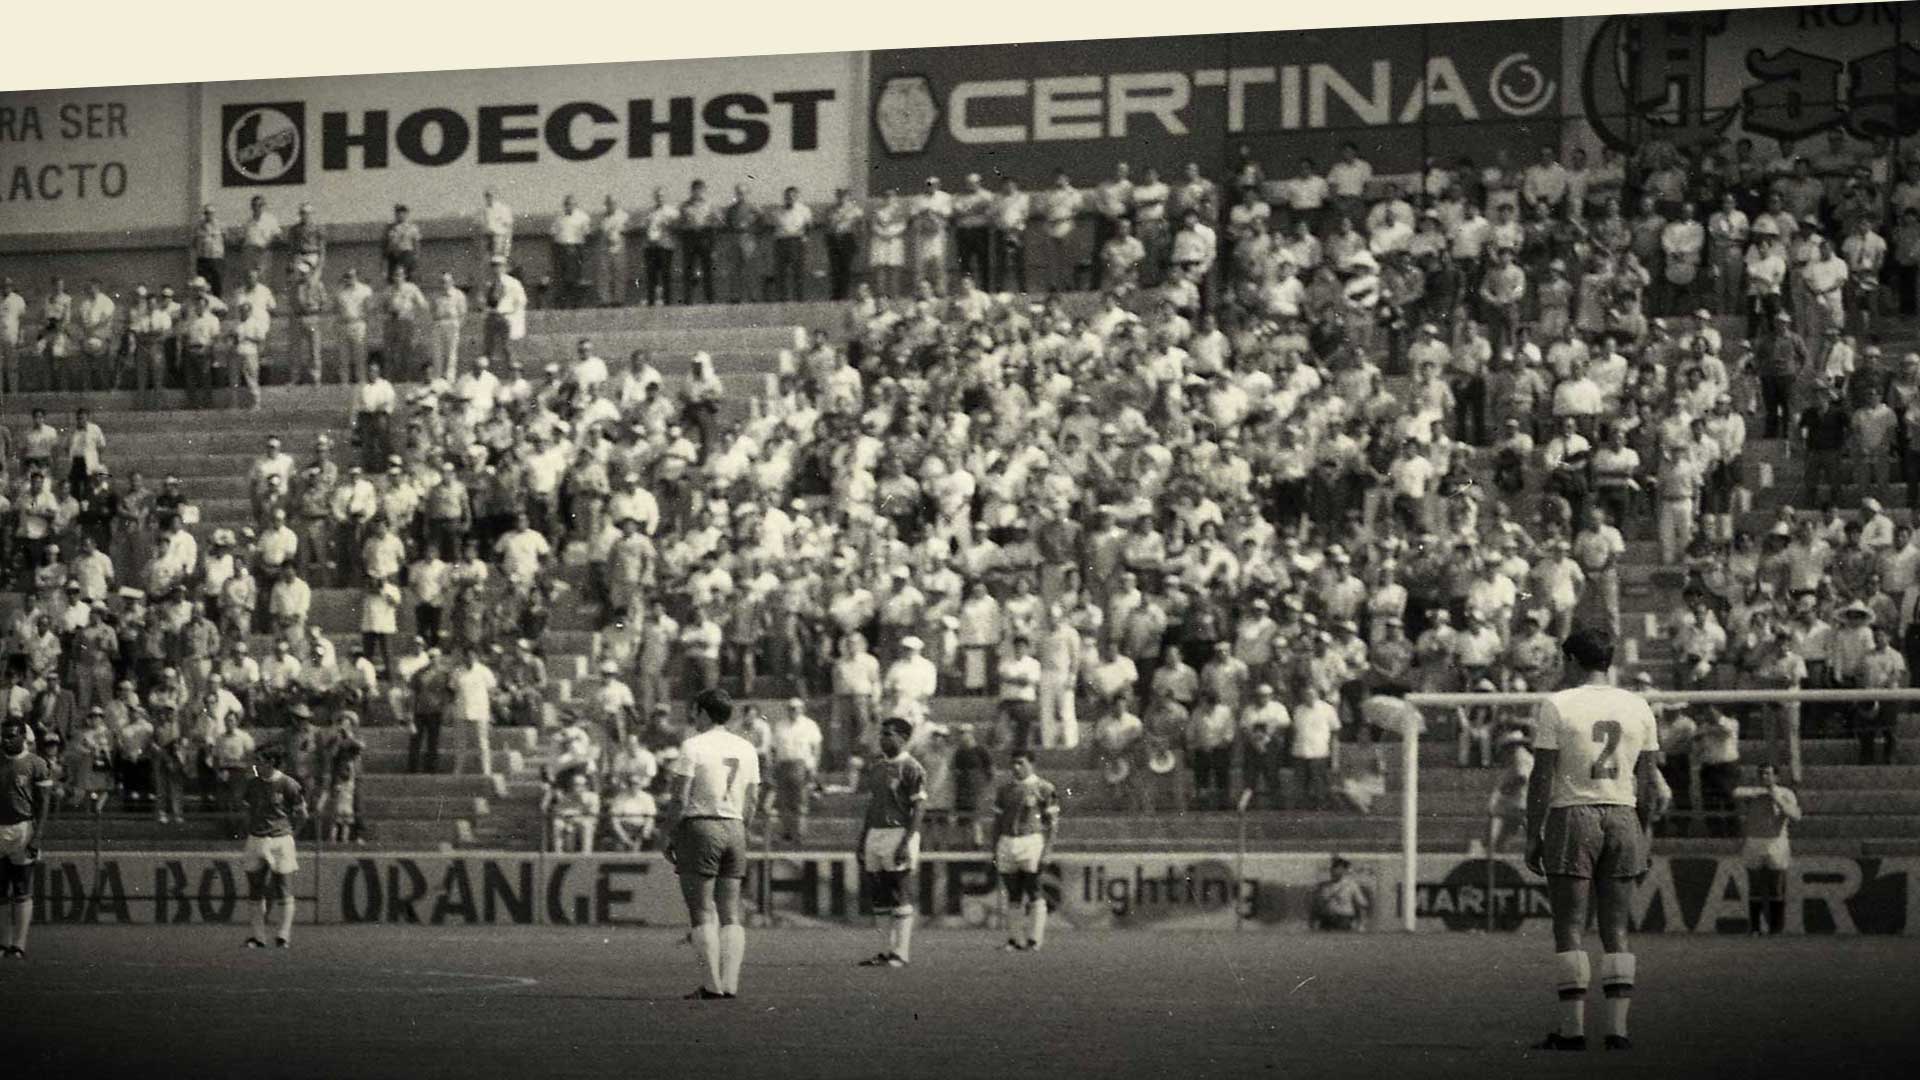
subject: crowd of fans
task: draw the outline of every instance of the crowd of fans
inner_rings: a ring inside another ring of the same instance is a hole
[[[272,439],[251,473],[253,527],[195,542],[176,485],[115,487],[97,463],[106,439],[81,414],[70,432],[36,421],[8,452],[10,567],[27,600],[9,635],[11,701],[49,735],[120,745],[122,694],[218,768],[226,728],[360,714],[413,726],[409,767],[436,771],[443,723],[474,732],[479,768],[490,772],[492,724],[540,725],[553,732],[548,816],[559,845],[646,844],[663,755],[682,734],[667,701],[718,684],[749,697],[831,697],[831,715],[745,722],[782,781],[782,826],[797,838],[811,792],[870,746],[881,716],[912,718],[963,831],[981,797],[983,748],[1092,745],[1117,807],[1366,807],[1387,785],[1359,702],[1375,688],[1519,689],[1557,686],[1560,640],[1578,622],[1620,626],[1625,537],[1657,535],[1674,611],[1660,622],[1671,659],[1641,665],[1671,687],[1907,685],[1920,546],[1877,500],[1920,485],[1920,358],[1881,348],[1890,314],[1912,314],[1920,235],[1920,164],[1836,142],[1826,152],[1764,160],[1747,140],[1697,151],[1650,143],[1630,161],[1544,147],[1532,166],[1435,161],[1412,185],[1377,179],[1352,147],[1325,172],[1309,160],[1280,180],[1248,158],[1220,186],[1190,167],[1175,184],[1121,170],[1089,190],[940,189],[825,214],[848,299],[845,326],[782,354],[776,384],[742,416],[705,353],[662,371],[650,353],[603,358],[589,338],[532,368],[521,339],[528,291],[511,273],[511,211],[487,201],[488,345],[471,359],[436,337],[429,368],[401,344],[356,362],[352,447],[340,462],[324,439],[304,465]],[[1752,535],[1742,528],[1749,435],[1804,443],[1808,508]],[[591,236],[619,231],[571,206],[554,224],[562,302],[584,289]],[[1898,707],[1808,711],[1809,726],[1860,735],[1864,755],[1890,760]],[[362,638],[346,661],[308,621],[315,587],[355,590]],[[550,671],[548,623],[560,596],[596,621],[585,671]],[[1470,709],[1453,720],[1462,762],[1487,763],[1523,720]],[[703,281],[715,237],[755,235],[681,205],[673,248]],[[999,720],[978,733],[928,722],[936,695],[993,694]],[[1738,717],[1698,711],[1669,718],[1671,762]],[[293,290],[319,289],[325,237],[303,209]],[[385,311],[407,296],[418,230],[387,258],[396,287],[356,295]],[[240,318],[256,317],[267,266],[257,252],[244,272]],[[1801,719],[1790,705],[1747,713],[1782,742]],[[772,224],[776,255],[801,215],[793,194]],[[1096,301],[1021,291],[1033,279],[1051,288],[1097,286]],[[1082,250],[1068,225],[1091,214],[1096,246]],[[105,702],[108,736],[86,736],[93,701]],[[439,295],[464,314],[467,296],[447,275]],[[421,377],[403,392],[383,370]]]

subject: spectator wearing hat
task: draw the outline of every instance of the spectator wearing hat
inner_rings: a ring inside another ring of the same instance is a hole
[[[415,282],[413,271],[403,266],[394,266],[388,270],[385,289],[379,298],[378,306],[383,315],[381,360],[385,369],[405,379],[415,375],[415,355],[420,325],[424,318],[429,318],[437,327],[440,307],[456,305],[464,316],[466,301],[464,293],[458,293],[457,301],[445,292],[446,276],[442,275],[442,289],[431,302]]]
[[[279,220],[268,208],[268,199],[256,195],[249,200],[250,216],[239,228],[241,267],[243,274],[256,274],[264,278],[270,274],[273,248],[285,238],[285,232]]]
[[[882,708],[891,716],[902,717],[918,725],[927,719],[931,703],[937,691],[938,675],[936,666],[923,655],[924,643],[918,636],[905,638],[900,644],[901,653],[886,670],[881,681]]]

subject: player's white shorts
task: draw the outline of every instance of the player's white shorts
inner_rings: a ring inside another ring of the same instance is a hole
[[[995,864],[999,873],[1004,874],[1019,872],[1039,872],[1045,839],[1042,834],[1035,833],[1026,835],[1014,836],[1003,835],[996,841]]]
[[[895,857],[901,841],[906,834],[903,828],[876,828],[868,832],[863,855],[864,868],[866,872],[873,873],[892,871],[910,871],[917,868],[920,852],[920,836],[916,832],[909,841],[907,862],[903,864],[897,862]]]
[[[27,850],[33,838],[33,823],[28,821],[7,825],[0,825],[0,855],[16,866],[30,865]]]
[[[247,873],[252,872],[263,866],[276,874],[289,875],[295,873],[299,868],[295,839],[290,835],[273,837],[248,836],[244,852]]]
[[[1743,842],[1742,855],[1745,868],[1783,871],[1790,868],[1792,862],[1790,845],[1786,835],[1770,838],[1748,838]]]

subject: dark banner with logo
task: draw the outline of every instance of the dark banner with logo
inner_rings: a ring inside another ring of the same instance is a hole
[[[526,853],[324,855],[304,852],[295,884],[303,921],[360,924],[531,926],[678,927],[685,919],[676,877],[658,854],[543,856]],[[1328,889],[1332,870],[1322,854],[1251,854],[1242,861],[1216,854],[1065,854],[1046,865],[1042,885],[1064,928],[1309,931],[1317,897]],[[194,853],[102,857],[51,854],[35,870],[39,920],[56,924],[239,925],[249,918],[245,869],[236,856]],[[1786,930],[1791,933],[1905,935],[1920,933],[1920,859],[1820,857],[1798,859],[1786,876]],[[1512,931],[1550,916],[1544,881],[1511,862],[1429,855],[1421,857],[1414,902],[1423,929]],[[1661,857],[1637,893],[1632,920],[1641,932],[1745,933],[1749,872],[1737,857]],[[782,926],[843,925],[869,915],[852,858],[830,852],[754,858],[744,888],[750,909],[765,895],[769,914]],[[916,908],[931,925],[987,928],[1003,913],[992,862],[972,854],[937,854],[925,857],[912,882]],[[1365,899],[1375,928],[1399,927],[1401,863],[1394,855],[1353,856],[1346,889]]]
[[[1920,3],[1862,3],[1569,19],[1574,35],[1569,79],[1580,83],[1570,109],[1583,115],[1595,141],[1626,152],[1656,140],[1687,146],[1751,137],[1763,159],[1784,152],[1820,159],[1838,149],[1852,154],[1864,143],[1920,136]]]
[[[1558,143],[1562,112],[1562,23],[1544,20],[896,50],[871,54],[871,188],[909,188],[933,174],[948,178],[949,189],[966,173],[1013,176],[1027,186],[1041,186],[1062,168],[1081,186],[1109,174],[1117,161],[1158,168],[1170,183],[1187,161],[1215,177],[1246,148],[1275,179],[1292,176],[1305,156],[1323,173],[1348,141],[1382,173],[1417,172],[1426,156],[1469,156],[1487,165],[1504,149],[1517,165],[1532,161],[1542,143]]]

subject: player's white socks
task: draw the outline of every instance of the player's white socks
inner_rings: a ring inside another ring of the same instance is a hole
[[[707,920],[694,925],[692,937],[694,948],[701,965],[705,988],[715,992],[722,992],[721,952],[718,920]]]
[[[33,905],[31,898],[14,901],[10,905],[12,915],[11,924],[11,939],[9,943],[13,948],[26,949],[28,933],[32,921]]]
[[[737,994],[746,944],[745,925],[736,923],[719,927],[718,936],[721,973],[721,981],[718,988],[722,993]]]
[[[889,952],[905,961],[910,961],[910,952],[914,918],[912,910],[903,913],[895,912],[890,920],[889,933]]]
[[[267,937],[266,926],[270,901],[263,899],[254,902],[251,923],[252,938],[265,942]]]
[[[1591,961],[1585,950],[1574,950],[1555,954],[1557,992],[1560,998],[1561,1014],[1559,1034],[1564,1037],[1584,1037],[1584,1019],[1586,998],[1591,978]]]
[[[1607,1010],[1608,1034],[1625,1037],[1628,1033],[1628,1016],[1636,973],[1636,958],[1632,953],[1604,953],[1600,965],[1600,977]]]
[[[1044,945],[1048,916],[1048,908],[1044,899],[1036,898],[1028,901],[1028,913],[1030,922],[1029,941],[1035,948]]]
[[[278,937],[283,940],[290,939],[291,930],[294,923],[297,908],[295,899],[290,896],[281,899],[278,903],[280,908],[278,923]]]

